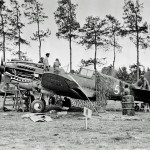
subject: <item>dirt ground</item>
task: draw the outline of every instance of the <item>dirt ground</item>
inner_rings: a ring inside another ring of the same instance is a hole
[[[149,112],[136,112],[134,117],[122,115],[122,109],[115,111],[109,107],[105,113],[93,114],[91,119],[88,120],[88,130],[85,129],[85,122],[82,111],[72,111],[63,116],[57,116],[57,113],[46,112],[45,115],[52,117],[53,121],[49,122],[34,122],[28,118],[22,118],[22,116],[30,112],[18,112],[14,111],[0,112],[0,150],[78,150],[87,150],[85,149],[92,150],[150,150],[150,116]],[[116,102],[112,104],[114,104],[116,108]],[[107,106],[110,106],[109,102]]]

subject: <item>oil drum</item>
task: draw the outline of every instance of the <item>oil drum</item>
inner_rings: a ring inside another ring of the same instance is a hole
[[[131,95],[126,95],[122,97],[122,114],[125,115],[134,116],[135,115],[134,102],[134,97]]]

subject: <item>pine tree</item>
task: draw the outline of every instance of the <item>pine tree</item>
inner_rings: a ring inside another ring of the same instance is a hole
[[[85,45],[87,49],[90,49],[93,45],[95,49],[94,60],[94,68],[96,71],[97,57],[97,50],[99,47],[104,48],[106,48],[106,44],[108,41],[106,38],[107,33],[108,35],[108,31],[106,29],[106,19],[102,20],[98,17],[94,17],[90,16],[86,18],[86,22],[82,28],[80,30],[81,35],[81,39],[80,44]]]
[[[56,24],[58,25],[58,33],[57,31],[56,35],[58,38],[62,38],[67,40],[69,41],[70,57],[70,72],[72,69],[72,40],[78,38],[78,34],[77,36],[76,32],[79,28],[80,26],[78,22],[76,20],[76,16],[75,12],[77,5],[72,4],[71,1],[72,0],[58,0],[58,7],[56,11],[54,12]]]
[[[13,50],[8,47],[8,42],[6,41],[11,41],[13,36],[12,37],[12,33],[10,29],[10,25],[9,25],[11,21],[11,13],[12,11],[5,6],[5,2],[2,0],[0,2],[0,35],[2,39],[2,43],[0,40],[0,49],[2,50],[3,54],[3,59],[5,62],[6,56],[6,50]]]
[[[139,55],[140,47],[143,48],[147,48],[149,46],[149,42],[148,42],[150,38],[147,34],[148,34],[148,27],[147,22],[144,22],[143,24],[143,19],[141,13],[143,8],[143,4],[141,4],[140,5],[139,0],[136,0],[135,4],[134,1],[130,0],[126,0],[128,1],[125,1],[125,4],[123,8],[124,10],[123,18],[124,20],[124,30],[122,30],[122,35],[128,35],[131,41],[135,44],[137,52],[137,81],[139,78]]]
[[[34,34],[33,32],[33,37],[31,37],[32,40],[40,42],[39,43],[39,61],[41,57],[41,53],[42,41],[44,41],[44,39],[49,37],[51,34],[50,30],[48,29],[45,30],[47,31],[42,30],[42,27],[40,26],[45,20],[46,19],[48,18],[43,11],[43,4],[41,3],[37,0],[25,0],[25,4],[23,5],[26,10],[25,11],[25,15],[29,20],[28,24],[34,24],[34,22],[37,26],[37,30]]]
[[[29,42],[27,40],[23,39],[21,35],[23,34],[22,30],[25,25],[22,21],[21,18],[22,14],[21,11],[21,7],[17,0],[10,0],[12,8],[12,10],[13,10],[11,15],[12,17],[11,16],[11,21],[10,25],[12,26],[12,30],[14,41],[15,41],[14,44],[18,46],[18,51],[13,53],[14,55],[18,55],[19,60],[22,60],[25,54],[25,53],[21,51],[21,44],[29,45]]]
[[[109,40],[108,38],[109,42],[109,45],[113,47],[113,51],[114,55],[112,56],[114,56],[113,63],[113,69],[115,66],[116,56],[116,52],[121,52],[121,48],[122,48],[118,42],[118,37],[122,34],[120,33],[121,29],[121,25],[118,20],[114,17],[110,15],[106,15],[107,23],[108,27],[107,27],[109,32],[108,36]]]

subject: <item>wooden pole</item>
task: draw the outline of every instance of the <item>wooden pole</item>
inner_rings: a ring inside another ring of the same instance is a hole
[[[85,118],[85,128],[87,131],[87,124],[88,126],[87,119],[87,115]]]

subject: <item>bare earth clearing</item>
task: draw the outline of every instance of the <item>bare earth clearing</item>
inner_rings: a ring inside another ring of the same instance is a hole
[[[135,116],[132,117],[128,116],[123,116],[121,110],[119,111],[107,111],[104,113],[100,113],[99,116],[95,115],[92,116],[92,119],[88,120],[88,128],[89,129],[85,130],[85,120],[83,120],[83,113],[79,111],[77,112],[68,112],[68,114],[61,117],[56,117],[56,114],[51,114],[48,112],[45,114],[53,118],[53,122],[34,122],[28,118],[23,119],[22,115],[29,113],[27,112],[18,112],[14,111],[4,112],[0,112],[0,150],[77,150],[81,150],[85,149],[92,150],[100,150],[98,149],[107,150],[122,150],[120,149],[129,150],[150,150],[150,115],[148,111],[147,113],[141,112],[136,112]]]

